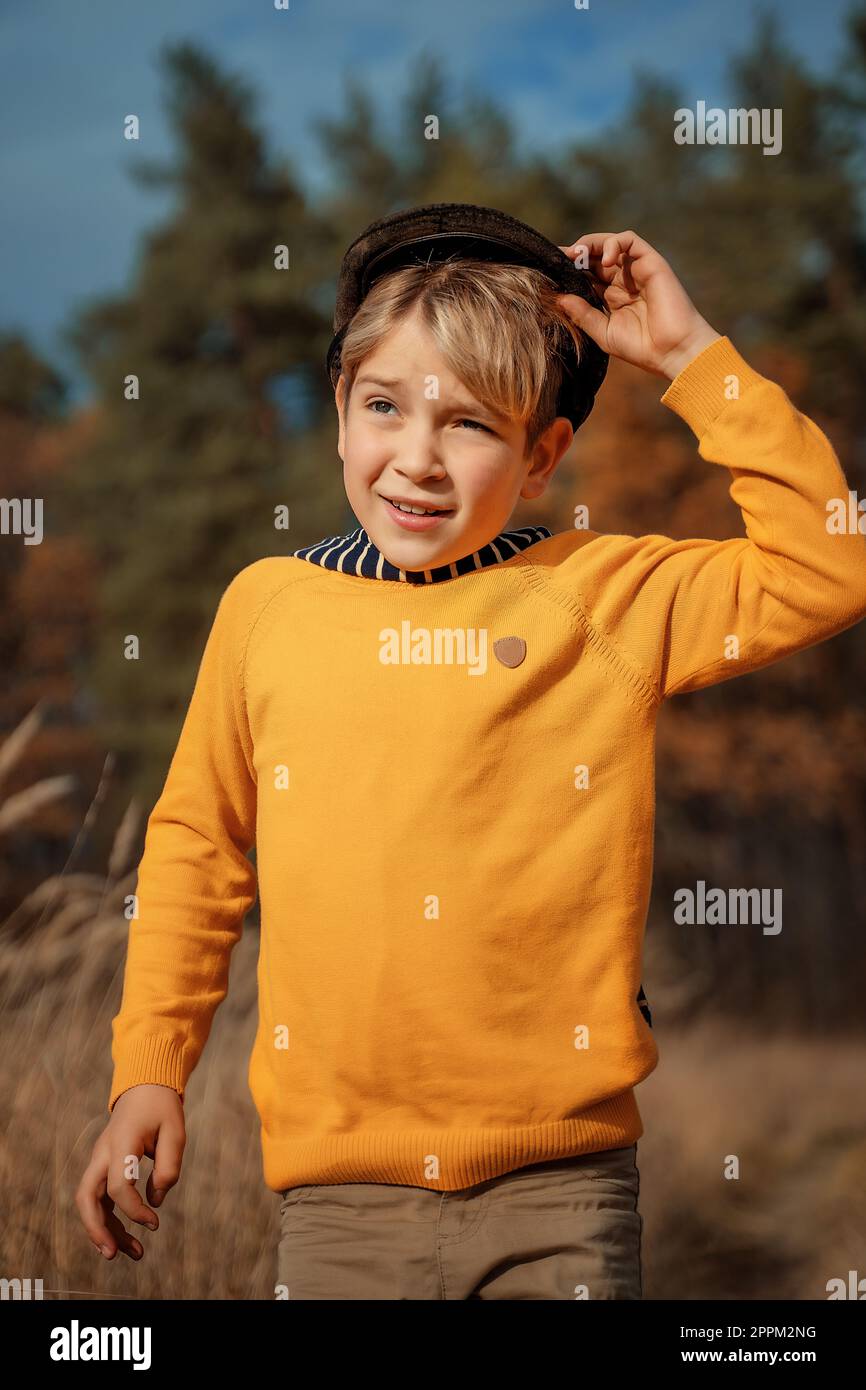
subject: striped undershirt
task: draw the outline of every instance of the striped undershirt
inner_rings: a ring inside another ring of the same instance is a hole
[[[544,525],[519,528],[502,532],[480,549],[449,564],[422,571],[402,570],[386,559],[362,526],[348,535],[330,537],[295,551],[294,556],[336,571],[374,579],[401,580],[410,583],[432,583],[453,578],[505,560],[543,539],[550,538],[552,534]]]

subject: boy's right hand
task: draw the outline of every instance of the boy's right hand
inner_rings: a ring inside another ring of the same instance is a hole
[[[108,1123],[94,1145],[91,1159],[78,1187],[75,1199],[83,1224],[93,1244],[108,1259],[113,1259],[119,1249],[136,1261],[142,1258],[144,1251],[140,1242],[128,1233],[114,1210],[115,1206],[132,1221],[156,1230],[159,1224],[157,1215],[141,1198],[134,1181],[128,1174],[131,1157],[149,1156],[155,1162],[146,1187],[148,1201],[158,1207],[166,1192],[178,1181],[186,1139],[183,1106],[180,1094],[168,1086],[141,1083],[122,1093],[115,1103]]]

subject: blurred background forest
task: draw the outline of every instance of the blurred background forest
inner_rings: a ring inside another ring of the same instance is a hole
[[[759,146],[674,146],[671,125],[684,94],[647,71],[636,75],[627,107],[604,134],[549,157],[521,158],[507,110],[484,92],[455,101],[445,58],[425,53],[408,62],[400,123],[384,126],[363,77],[347,79],[343,112],[314,123],[337,193],[314,198],[257,122],[255,91],[197,40],[166,45],[159,56],[175,147],[169,162],[136,157],[131,177],[176,194],[173,212],[149,230],[124,293],[82,303],[66,333],[95,391],[87,408],[71,408],[62,374],[17,331],[0,336],[0,479],[3,497],[44,497],[46,538],[37,546],[6,537],[0,551],[0,983],[5,1133],[0,1170],[9,1204],[1,1272],[46,1273],[50,1288],[141,1297],[271,1297],[274,1215],[267,1203],[244,1064],[254,1034],[256,921],[252,915],[232,964],[232,985],[189,1093],[187,1170],[140,1265],[97,1266],[70,1200],[106,1111],[111,1019],[119,1003],[126,939],[123,896],[133,891],[146,818],[164,780],[220,593],[243,565],[355,526],[343,492],[332,395],[324,368],[338,267],[346,247],[372,219],[411,204],[459,200],[501,207],[563,244],[590,230],[633,227],[669,260],[703,315],[829,435],[857,495],[866,495],[866,255],[863,194],[866,109],[866,4],[856,3],[847,22],[845,60],[828,82],[791,53],[771,15],[761,16],[731,62],[732,106],[784,109],[784,152],[767,158]],[[826,1279],[866,1266],[866,1029],[866,635],[861,625],[771,668],[671,702],[659,719],[656,864],[643,973],[662,1064],[637,1092],[648,1134],[640,1142],[647,1298],[824,1298]],[[614,360],[596,406],[540,503],[523,503],[512,524],[570,528],[575,504],[587,503],[595,530],[722,538],[745,533],[724,472],[703,463],[688,427],[658,402],[666,385]],[[671,894],[703,878],[708,885],[783,888],[783,932],[674,925]],[[747,1154],[742,1182],[720,1181],[723,1155]],[[449,113],[440,140],[422,138],[427,113]],[[140,635],[142,660],[123,659],[126,633]],[[248,1229],[236,1221],[239,1193],[250,1186]],[[125,399],[124,378],[140,377],[141,400]],[[289,247],[290,269],[274,270],[274,247]],[[289,506],[290,530],[274,530],[276,506]]]

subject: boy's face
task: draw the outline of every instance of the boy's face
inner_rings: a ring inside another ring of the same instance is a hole
[[[418,571],[445,565],[479,549],[506,527],[519,498],[540,497],[574,433],[568,420],[558,417],[540,438],[530,458],[524,458],[525,426],[497,416],[481,406],[448,367],[428,330],[414,314],[402,321],[359,366],[346,411],[344,376],[339,379],[335,393],[340,420],[338,450],[344,465],[345,490],[355,516],[387,559],[401,569]],[[388,499],[406,500],[423,507],[447,509],[447,515],[421,518],[397,511]]]

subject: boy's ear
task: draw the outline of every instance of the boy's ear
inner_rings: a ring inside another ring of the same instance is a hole
[[[574,436],[573,426],[566,417],[557,416],[539,438],[533,451],[531,464],[524,481],[520,496],[527,499],[539,497],[544,493],[558,464],[570,445]]]
[[[344,454],[345,444],[345,416],[346,384],[344,376],[341,372],[335,390],[335,402],[338,413],[339,426],[338,439],[338,453],[342,461],[345,462]]]

